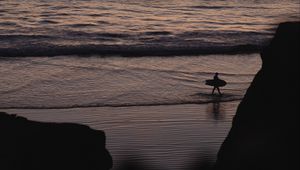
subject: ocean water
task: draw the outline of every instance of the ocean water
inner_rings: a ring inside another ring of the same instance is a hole
[[[119,168],[124,162],[132,160],[160,169],[185,170],[190,165],[204,159],[214,160],[217,152],[229,129],[238,104],[243,97],[253,78],[261,66],[259,51],[268,44],[273,35],[278,24],[285,21],[300,21],[300,2],[296,0],[265,0],[261,1],[251,0],[244,1],[168,0],[75,0],[31,0],[25,1],[11,0],[0,2],[0,110],[21,115],[33,120],[61,122],[74,122],[86,124],[96,129],[105,130],[107,137],[107,146],[114,159],[114,169]],[[213,77],[215,72],[220,72],[219,77],[227,81],[227,85],[221,88],[223,96],[210,95],[212,88],[205,85],[204,81]]]
[[[171,55],[229,53],[257,52],[266,45],[274,33],[279,22],[299,20],[300,16],[299,8],[300,4],[299,0],[245,0],[224,1],[220,0],[211,1],[203,0],[119,0],[78,0],[74,1],[66,0],[31,0],[25,1],[12,0],[8,1],[0,1],[0,56],[44,56],[67,55],[88,55],[92,54],[107,55],[117,54],[126,56],[139,55]]]

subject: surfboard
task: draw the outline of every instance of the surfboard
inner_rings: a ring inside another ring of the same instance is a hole
[[[226,85],[227,84],[226,81],[220,79],[214,80],[216,79],[208,79],[210,80],[206,80],[205,83],[207,85],[211,86],[222,87]]]

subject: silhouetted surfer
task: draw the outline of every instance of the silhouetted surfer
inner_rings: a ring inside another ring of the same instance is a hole
[[[221,93],[218,85],[216,84],[215,84],[213,89],[212,92],[212,96],[214,93],[215,89],[217,89],[220,96],[221,95],[223,94]],[[219,73],[217,73],[219,72],[215,73],[213,80],[216,82],[218,82],[220,80],[218,76]]]
[[[213,95],[215,90],[216,89],[217,89],[220,96],[222,95],[221,91],[220,91],[219,87],[225,86],[227,83],[223,80],[219,79],[218,74],[220,73],[215,73],[214,78],[209,80],[206,80],[206,85],[212,86],[214,87],[211,94]]]

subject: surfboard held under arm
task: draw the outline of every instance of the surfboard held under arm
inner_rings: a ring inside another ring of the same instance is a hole
[[[226,85],[227,83],[227,82],[221,79],[216,79],[218,80],[212,79],[208,79],[210,80],[206,80],[205,83],[207,85],[217,87],[222,87]]]

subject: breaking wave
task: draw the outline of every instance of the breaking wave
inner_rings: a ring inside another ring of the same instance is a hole
[[[119,46],[117,45],[113,46],[109,45],[89,45],[67,46],[59,46],[49,45],[29,47],[17,48],[0,48],[0,57],[14,57],[47,56],[72,55],[94,55],[109,56],[114,55],[127,57],[132,56],[174,56],[189,55],[212,54],[236,54],[255,53],[259,52],[262,48],[262,46],[247,44],[244,45],[232,46],[218,46],[213,48],[209,47],[181,47],[143,46],[133,46],[127,45]]]
[[[248,32],[226,31],[221,32],[215,31],[192,31],[177,33],[166,31],[148,31],[140,33],[121,33],[105,32],[91,33],[83,31],[75,31],[67,30],[67,31],[50,35],[40,34],[12,34],[8,35],[4,34],[0,35],[0,57],[17,57],[40,56],[78,55],[92,55],[109,56],[113,55],[122,56],[169,56],[190,55],[213,54],[235,54],[256,53],[260,51],[263,47],[267,45],[269,40],[273,36],[268,32]]]

